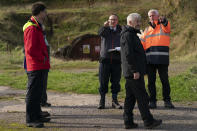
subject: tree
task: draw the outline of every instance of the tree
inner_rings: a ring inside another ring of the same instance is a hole
[[[89,8],[93,7],[94,3],[95,5],[96,0],[87,0],[87,2],[89,6]]]

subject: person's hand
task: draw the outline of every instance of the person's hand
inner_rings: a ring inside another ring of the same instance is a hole
[[[160,16],[159,18],[159,22],[162,23],[165,21],[165,17],[164,16]]]
[[[134,73],[133,74],[133,79],[137,80],[138,79],[140,78],[140,73],[138,72]]]
[[[105,21],[104,24],[105,28],[107,26],[109,26],[109,21]]]
[[[143,30],[140,30],[140,33],[137,33],[137,35],[140,39],[144,34]]]

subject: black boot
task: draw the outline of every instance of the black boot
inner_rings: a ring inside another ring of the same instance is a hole
[[[46,111],[41,111],[40,113],[41,117],[49,117],[50,115],[51,114]]]
[[[125,127],[123,128],[128,129],[133,129],[138,127],[138,124],[133,122],[132,123],[125,125]]]
[[[105,95],[101,95],[101,98],[99,104],[98,109],[105,109]]]
[[[165,100],[164,105],[165,108],[174,109],[175,107],[172,103],[171,101],[166,101]]]
[[[146,123],[144,123],[145,128],[148,129],[152,129],[162,124],[162,120],[158,119],[159,120],[153,119],[153,121]]]
[[[112,100],[112,108],[117,109],[122,109],[122,107],[118,102],[118,100]]]
[[[124,112],[123,116],[124,122],[124,128],[127,129],[133,129],[138,127],[138,124],[134,123],[133,118],[133,114],[131,115],[126,115]]]
[[[117,109],[122,109],[122,107],[118,102],[117,98],[117,94],[112,94],[112,108]]]
[[[149,108],[152,109],[156,109],[157,107],[157,103],[156,102],[152,102],[152,100],[149,104]]]
[[[26,123],[26,125],[27,127],[40,128],[44,127],[44,124],[41,122],[33,122],[29,123]]]

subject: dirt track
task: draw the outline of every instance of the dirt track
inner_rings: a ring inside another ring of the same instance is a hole
[[[90,131],[101,130],[106,131],[123,130],[123,120],[122,116],[123,110],[111,109],[111,99],[107,98],[106,104],[108,109],[100,110],[96,109],[99,100],[99,96],[95,95],[82,95],[57,93],[53,92],[48,92],[49,101],[53,106],[49,108],[42,108],[50,112],[52,116],[51,117],[52,119],[50,123],[46,123],[44,130],[85,130]],[[166,109],[163,107],[163,103],[161,100],[158,104],[158,109],[154,110],[151,110],[155,117],[163,120],[163,125],[154,130],[158,131],[162,130],[197,131],[197,102],[187,103],[175,103],[176,109],[172,110]],[[5,87],[0,86],[0,121],[7,123],[16,123],[25,124],[25,106],[24,97],[25,91],[21,90],[15,90]],[[139,128],[135,130],[145,130],[137,107],[135,107],[134,114],[135,122],[139,123]]]

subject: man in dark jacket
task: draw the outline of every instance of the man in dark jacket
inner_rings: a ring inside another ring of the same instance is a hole
[[[118,26],[118,16],[114,14],[112,14],[111,16],[110,14],[109,20],[104,23],[104,26],[99,29],[98,33],[101,37],[101,44],[100,59],[99,74],[99,78],[100,86],[99,90],[101,97],[98,109],[104,109],[105,107],[105,96],[108,91],[108,87],[109,79],[111,82],[112,102],[112,106],[113,108],[122,109],[122,107],[118,102],[117,97],[118,93],[120,90],[120,84],[119,84],[121,77],[121,69],[120,50],[120,36],[121,28],[119,24]]]
[[[39,128],[44,126],[43,122],[47,122],[51,120],[48,118],[43,117],[40,104],[43,91],[44,83],[44,78],[48,72],[50,66],[49,62],[49,58],[43,32],[42,25],[47,15],[46,8],[46,7],[43,3],[39,2],[36,3],[32,5],[32,16],[30,20],[23,26],[24,36],[24,40],[25,56],[28,80],[26,99],[26,123],[28,127],[34,127]]]
[[[160,125],[162,122],[162,120],[155,120],[150,112],[148,105],[148,95],[145,89],[144,75],[145,73],[146,58],[144,50],[139,38],[138,39],[137,33],[139,33],[140,26],[141,22],[141,16],[137,13],[131,13],[127,18],[127,26],[124,26],[121,33],[121,41],[120,39],[121,47],[121,58],[122,62],[123,74],[126,80],[125,89],[126,87],[126,96],[124,106],[124,115],[123,113],[125,127],[126,129],[137,128],[138,125],[133,121],[133,110],[137,99],[137,101],[138,105],[145,128],[150,129]]]

